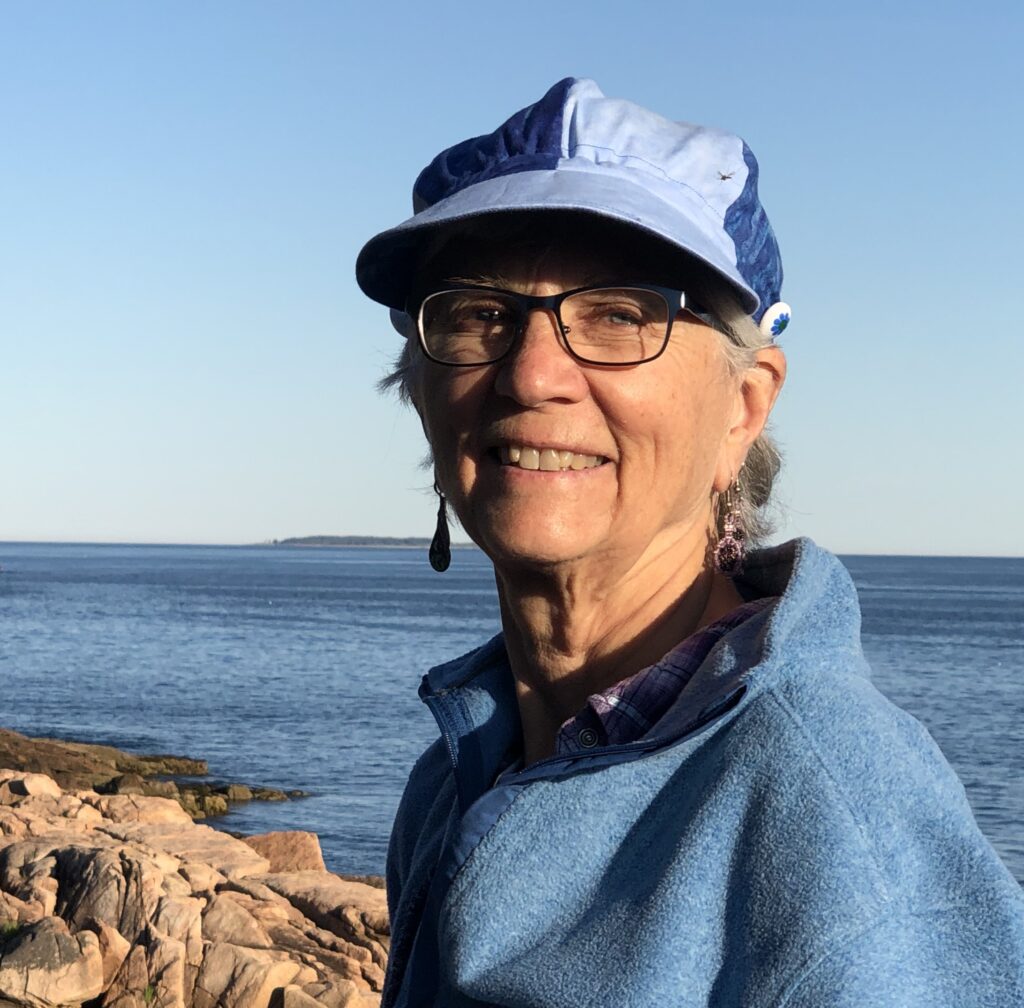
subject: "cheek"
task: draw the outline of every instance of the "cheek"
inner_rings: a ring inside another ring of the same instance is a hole
[[[691,367],[679,368],[655,389],[622,389],[616,403],[614,424],[620,432],[624,462],[645,479],[654,481],[639,489],[644,494],[660,486],[673,496],[679,492],[699,496],[713,480],[719,452],[731,424],[734,395],[733,383],[727,372],[718,368],[700,366],[702,362],[695,362]],[[671,478],[675,473],[683,486]]]
[[[414,401],[427,439],[439,469],[446,472],[454,471],[466,457],[466,447],[474,431],[479,429],[481,417],[480,405],[486,392],[487,376],[474,369],[463,371],[442,367],[426,362],[421,368],[414,388]]]

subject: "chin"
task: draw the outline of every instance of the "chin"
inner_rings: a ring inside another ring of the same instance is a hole
[[[547,567],[578,559],[599,548],[603,538],[597,534],[587,534],[587,530],[580,527],[580,523],[561,520],[551,514],[530,520],[506,521],[482,523],[470,532],[471,537],[499,569],[505,565]]]
[[[607,478],[615,469],[609,465],[578,472],[525,471],[514,467],[493,465],[476,469],[464,483],[465,490],[456,506],[462,525],[473,540],[497,565],[501,562],[551,564],[580,557],[599,547],[609,533],[614,504],[614,483]]]

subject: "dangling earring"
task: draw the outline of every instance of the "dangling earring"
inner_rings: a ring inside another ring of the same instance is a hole
[[[725,514],[723,518],[723,533],[714,549],[714,564],[717,571],[727,575],[733,575],[740,572],[743,565],[746,533],[742,525],[740,506],[740,484],[737,477],[726,491],[725,502]]]
[[[446,499],[435,481],[434,488],[439,500],[436,529],[429,548],[429,561],[433,569],[440,573],[447,570],[451,562],[450,545],[450,537],[446,505]]]

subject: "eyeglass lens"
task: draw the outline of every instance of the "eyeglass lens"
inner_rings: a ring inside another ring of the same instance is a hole
[[[627,287],[586,290],[566,297],[561,303],[560,314],[566,342],[577,357],[595,363],[622,364],[639,363],[658,355],[664,346],[669,324],[669,307],[664,297],[657,292]],[[427,297],[422,305],[420,322],[425,348],[430,356],[445,363],[462,365],[495,361],[505,355],[525,326],[524,307],[514,296],[494,291],[462,289],[437,292]]]

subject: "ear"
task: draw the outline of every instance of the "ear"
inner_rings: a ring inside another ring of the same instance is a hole
[[[731,485],[741,468],[751,445],[763,430],[785,380],[786,372],[786,358],[780,347],[772,345],[757,351],[754,365],[737,376],[736,407],[732,424],[726,435],[715,476],[714,490],[721,494]]]

